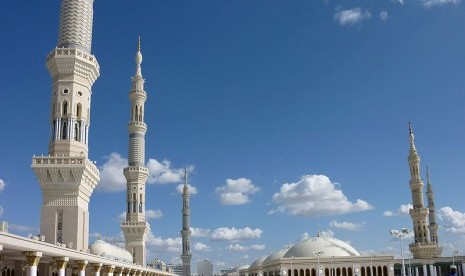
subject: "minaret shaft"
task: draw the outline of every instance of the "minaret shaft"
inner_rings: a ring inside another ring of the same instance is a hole
[[[410,169],[411,178],[409,182],[412,195],[412,202],[413,208],[409,210],[411,215],[414,233],[414,242],[410,244],[409,248],[415,258],[428,258],[440,256],[442,250],[436,242],[431,241],[430,236],[431,238],[430,232],[431,228],[429,225],[428,218],[429,210],[424,206],[423,191],[423,182],[420,176],[420,158],[415,147],[413,130],[411,124],[409,126],[409,131],[410,147],[408,160]]]
[[[183,263],[183,276],[191,276],[191,269],[190,264],[192,256],[190,248],[190,239],[191,235],[190,226],[190,215],[189,198],[190,198],[187,173],[187,167],[185,170],[185,180],[182,197],[183,201],[182,214],[182,228],[181,232],[182,240],[182,245],[183,245],[181,258]]]
[[[142,78],[141,69],[142,55],[140,51],[140,39],[138,49],[136,56],[136,73],[132,80],[132,87],[129,96],[131,104],[130,117],[130,121],[128,125],[129,140],[128,161],[128,167],[124,169],[124,175],[127,181],[127,191],[126,202],[127,206],[126,219],[121,225],[125,238],[127,250],[132,253],[135,264],[146,265],[146,251],[145,242],[150,230],[150,226],[145,217],[145,186],[148,175],[148,170],[145,166],[145,134],[147,130],[147,126],[144,122],[144,105],[147,98],[147,95],[144,89],[144,79]]]
[[[99,180],[99,172],[95,165],[88,158],[88,138],[90,122],[90,106],[92,91],[92,85],[99,76],[99,66],[95,57],[90,54],[93,11],[93,0],[74,1],[70,0],[61,0],[59,42],[57,48],[53,49],[47,57],[46,65],[52,78],[52,85],[51,96],[52,102],[50,115],[51,133],[47,157],[33,157],[32,167],[41,185],[43,198],[41,213],[40,231],[47,242],[55,244],[66,244],[73,249],[82,250],[87,250],[88,246],[89,226],[89,217],[88,206],[92,192]]]

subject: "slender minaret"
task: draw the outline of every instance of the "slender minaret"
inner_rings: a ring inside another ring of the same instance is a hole
[[[129,139],[129,148],[128,167],[124,169],[124,175],[127,181],[127,197],[126,195],[127,206],[126,221],[121,222],[121,227],[125,237],[126,248],[133,256],[134,263],[141,265],[146,265],[146,250],[145,241],[150,230],[150,226],[145,217],[145,186],[148,175],[148,169],[144,166],[145,162],[145,134],[147,130],[147,126],[144,122],[144,104],[147,98],[147,95],[144,89],[144,81],[141,71],[142,55],[140,49],[140,39],[139,37],[137,52],[135,57],[136,69],[135,75],[132,78],[132,88],[129,94],[131,104],[130,121],[128,125]]]
[[[185,175],[184,180],[185,180],[184,184],[182,197],[183,201],[182,214],[182,229],[181,231],[183,248],[181,257],[183,265],[183,276],[191,276],[191,269],[190,264],[192,256],[190,249],[190,238],[191,234],[190,227],[190,217],[189,196],[190,198],[188,183],[188,177],[187,168],[185,168]]]
[[[93,0],[61,0],[58,46],[47,55],[46,65],[52,79],[50,120],[51,128],[51,135],[48,146],[48,156],[32,157],[32,167],[40,183],[42,191],[42,201],[40,227],[40,234],[45,236],[45,241],[54,244],[65,244],[69,247],[79,250],[87,250],[89,233],[89,215],[88,208],[90,197],[99,180],[99,172],[94,163],[88,159],[88,139],[90,120],[90,106],[92,91],[92,85],[99,76],[99,65],[96,59],[91,53],[93,10]]]
[[[438,245],[435,243],[430,241],[430,235],[428,225],[428,209],[424,207],[423,192],[423,182],[420,176],[420,159],[414,143],[414,136],[411,123],[409,123],[409,133],[410,147],[408,161],[409,163],[411,179],[409,183],[412,195],[412,203],[413,207],[410,211],[410,215],[412,219],[414,235],[414,242],[409,245],[410,250],[412,253],[414,258],[430,258],[438,256]],[[440,249],[439,254],[440,256]]]
[[[430,233],[430,241],[439,244],[438,237],[438,225],[436,222],[435,206],[434,201],[434,192],[433,194],[432,186],[430,180],[430,176],[428,167],[426,167],[427,173],[426,171],[427,183],[427,198],[428,202],[429,218],[429,226],[428,226]]]

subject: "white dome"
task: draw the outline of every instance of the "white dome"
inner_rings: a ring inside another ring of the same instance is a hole
[[[338,257],[343,257],[360,256],[360,253],[356,250],[350,245],[340,240],[333,238],[318,237],[314,237],[300,242],[291,248],[287,251],[283,258],[298,257],[316,257],[314,252],[322,251],[320,257],[329,257],[333,256]]]
[[[249,265],[241,265],[243,266],[238,266],[232,269],[232,272],[239,272],[241,270],[248,269],[249,267]]]
[[[266,265],[273,262],[277,260],[280,260],[287,252],[290,248],[288,247],[286,247],[277,252],[271,254],[263,261],[263,265]]]
[[[101,240],[97,240],[92,244],[90,246],[90,253],[96,255],[108,258],[113,260],[130,263],[133,263],[133,259],[131,253],[126,250],[113,245]]]
[[[258,267],[262,266],[263,262],[264,261],[266,257],[261,257],[259,258],[250,265],[249,268],[250,269],[258,268]]]

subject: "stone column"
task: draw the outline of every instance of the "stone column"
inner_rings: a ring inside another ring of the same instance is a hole
[[[25,251],[27,252],[23,252],[23,254],[26,258],[27,268],[27,276],[37,276],[37,266],[39,263],[40,259],[42,256],[42,252],[32,251]]]
[[[126,276],[130,276],[131,270],[131,268],[124,268],[123,274]]]
[[[431,275],[432,276],[436,276],[436,274],[435,267],[431,264],[429,264],[429,268]]]
[[[78,276],[85,276],[85,273],[86,267],[88,263],[88,261],[86,260],[80,260],[76,261],[76,262],[78,270]]]
[[[429,275],[427,269],[427,265],[425,264],[424,263],[422,267],[423,269],[423,276],[428,276]]]
[[[92,270],[93,276],[100,276],[100,272],[102,267],[102,263],[93,263],[91,264],[90,264],[92,268]]]
[[[113,274],[115,267],[114,265],[105,265],[104,267],[103,265],[104,271],[104,276],[113,276]]]
[[[66,267],[69,260],[69,258],[67,257],[57,257],[53,259],[56,263],[57,267],[57,275],[60,276],[65,276],[66,272]]]
[[[114,276],[122,276],[124,268],[122,267],[115,267],[114,274]]]
[[[465,263],[461,263],[462,273],[462,275],[465,275]]]
[[[415,276],[419,276],[419,271],[418,267],[415,267],[414,270]]]

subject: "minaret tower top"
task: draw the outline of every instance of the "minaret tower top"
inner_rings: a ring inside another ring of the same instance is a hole
[[[126,248],[133,256],[134,262],[140,265],[146,265],[146,249],[145,242],[150,230],[150,226],[145,217],[145,193],[146,181],[148,177],[148,170],[145,166],[145,134],[147,130],[147,126],[144,122],[144,105],[147,98],[147,95],[144,89],[144,79],[142,78],[141,67],[142,59],[140,38],[139,36],[137,50],[135,57],[136,69],[135,75],[132,78],[132,87],[129,93],[129,98],[131,103],[130,120],[128,124],[129,141],[128,160],[128,167],[124,169],[124,175],[127,181],[127,192],[126,201],[127,205],[126,220],[121,223],[122,228],[126,243]]]
[[[183,249],[182,248],[182,253],[181,257],[183,266],[183,276],[191,276],[191,269],[190,264],[192,256],[190,248],[190,239],[191,235],[190,226],[190,214],[189,199],[190,195],[189,192],[188,179],[188,175],[187,168],[185,168],[184,181],[183,192],[182,197],[183,201],[182,214],[182,228],[181,232]]]

